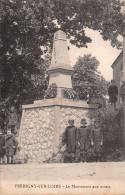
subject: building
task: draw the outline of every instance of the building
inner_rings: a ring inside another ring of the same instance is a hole
[[[118,95],[117,106],[121,104],[120,93],[120,88],[122,83],[123,71],[122,72],[123,68],[123,50],[116,59],[111,66],[113,70],[113,78],[115,81],[118,88]]]

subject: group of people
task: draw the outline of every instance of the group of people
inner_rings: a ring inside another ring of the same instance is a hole
[[[86,119],[82,119],[81,121],[81,125],[78,129],[74,124],[74,120],[69,120],[68,122],[69,124],[65,132],[64,141],[66,145],[66,153],[64,161],[67,162],[84,162],[88,161],[88,158],[93,157],[91,156],[96,157],[97,160],[101,161],[101,159],[103,148],[103,135],[101,129],[99,125],[99,121],[95,119],[94,125],[90,128],[87,124]],[[13,128],[13,124],[9,124],[7,134],[3,134],[3,133],[0,129],[0,164],[13,164],[14,162],[14,155],[16,154],[16,150],[18,145],[18,142],[16,136],[15,128]]]
[[[103,148],[103,135],[99,125],[99,121],[97,119],[94,123],[94,125],[92,129],[90,129],[87,125],[86,119],[82,119],[81,122],[81,126],[78,128],[74,126],[74,120],[70,120],[68,121],[69,125],[66,129],[64,139],[65,144],[66,142],[66,149],[65,162],[86,162],[88,159],[89,158],[93,156],[94,157],[98,160],[101,161],[102,152]]]
[[[18,146],[18,141],[17,141],[15,132],[13,132],[10,125],[9,124],[7,134],[3,134],[3,133],[0,129],[0,164],[13,164],[14,162],[14,156],[16,152],[17,144]]]

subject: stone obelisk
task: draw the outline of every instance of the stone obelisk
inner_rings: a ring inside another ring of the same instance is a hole
[[[68,52],[67,44],[66,35],[63,31],[59,30],[54,35],[53,45],[52,58],[50,66],[48,70],[48,72],[50,76],[49,85],[53,84],[51,83],[56,83],[57,87],[57,88],[61,90],[61,88],[72,88],[71,76],[72,68],[70,65],[69,57]],[[61,93],[58,93],[60,91],[58,90],[57,95],[57,97],[61,97]]]

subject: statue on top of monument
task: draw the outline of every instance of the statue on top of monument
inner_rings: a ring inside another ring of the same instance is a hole
[[[116,107],[117,98],[118,94],[118,88],[115,82],[115,80],[111,80],[111,83],[108,90],[109,100],[109,101],[111,104],[112,105],[115,107]]]

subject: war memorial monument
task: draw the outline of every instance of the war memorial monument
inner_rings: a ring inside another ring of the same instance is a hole
[[[37,162],[39,163],[46,162],[46,160],[50,159],[59,152],[61,145],[62,137],[65,131],[69,119],[74,119],[76,126],[79,126],[82,118],[86,118],[87,121],[90,122],[91,113],[95,111],[97,107],[96,105],[87,104],[87,101],[73,100],[64,98],[63,91],[64,88],[72,89],[72,83],[71,78],[72,68],[70,65],[67,45],[66,34],[60,30],[54,34],[52,57],[51,63],[49,67],[48,71],[50,78],[49,82],[49,86],[54,83],[57,85],[57,97],[50,99],[36,100],[33,104],[23,105],[22,108],[22,115],[20,128],[19,135],[19,142],[20,150],[19,154],[21,159],[27,158],[29,162]]]

